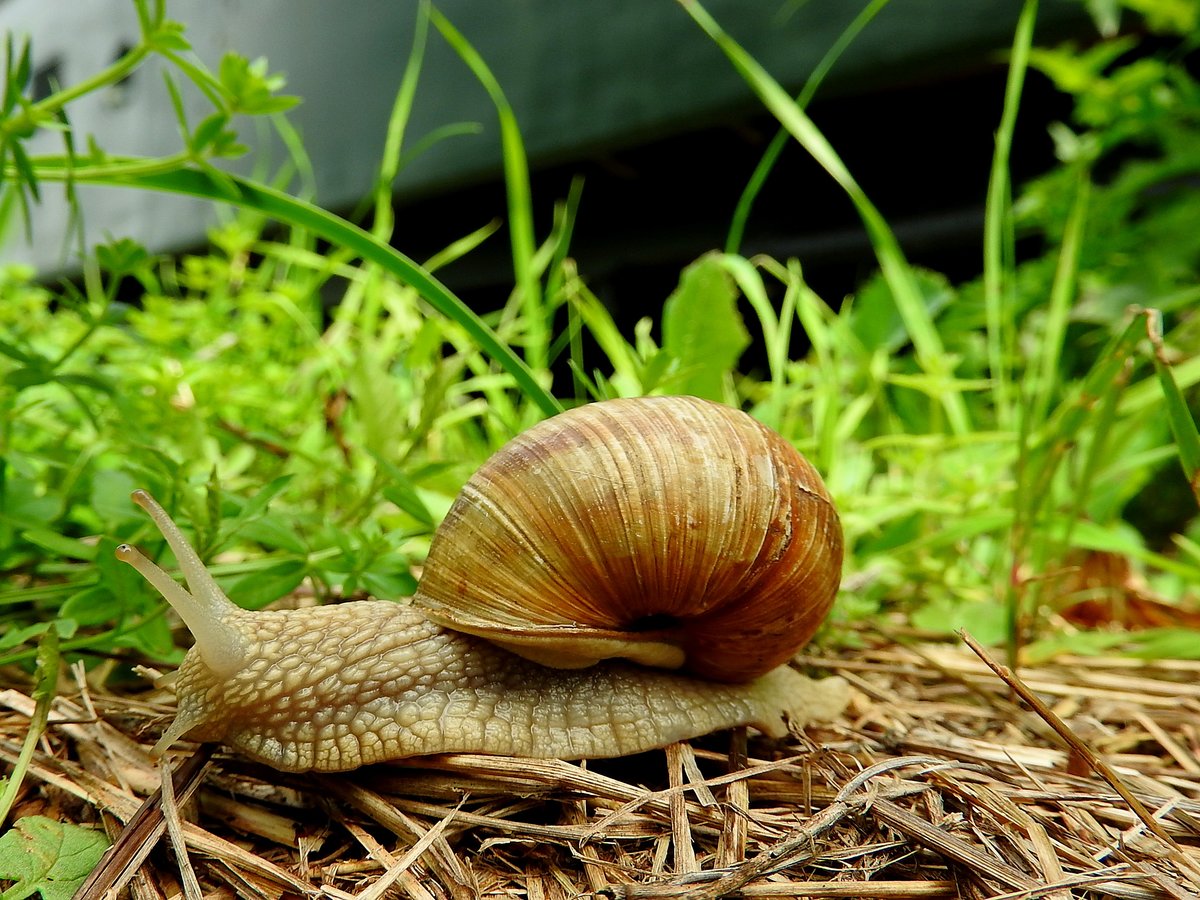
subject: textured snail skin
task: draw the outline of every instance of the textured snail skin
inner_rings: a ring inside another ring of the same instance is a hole
[[[160,746],[184,734],[196,740],[220,740],[248,757],[286,771],[340,771],[387,760],[441,752],[472,752],[544,758],[610,757],[644,751],[717,730],[750,723],[772,737],[784,736],[789,726],[835,716],[845,704],[846,682],[832,677],[815,682],[784,666],[749,684],[727,685],[618,662],[565,671],[543,667],[476,638],[443,629],[414,608],[383,601],[364,601],[309,609],[261,612],[228,610],[226,624],[247,636],[247,664],[231,676],[215,675],[195,647],[185,659],[177,679],[178,716]]]
[[[824,619],[841,579],[842,535],[836,511],[816,471],[789,443],[742,412],[691,397],[605,401],[542,422],[500,450],[467,485],[435,536],[413,607],[372,600],[300,610],[244,611],[228,600],[167,513],[143,490],[132,495],[165,536],[187,580],[187,590],[128,544],[116,553],[160,590],[196,638],[177,675],[178,715],[154,749],[160,753],[181,737],[224,742],[256,760],[289,771],[339,771],[386,760],[444,752],[473,752],[545,758],[612,757],[646,750],[747,723],[776,738],[812,720],[834,718],[845,706],[849,689],[842,679],[808,680],[785,665]],[[618,656],[663,667],[657,670],[609,658]]]

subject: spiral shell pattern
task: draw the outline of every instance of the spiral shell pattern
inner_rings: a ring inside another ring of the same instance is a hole
[[[415,600],[433,620],[456,630],[479,635],[538,662],[573,669],[616,655],[667,668],[680,667],[707,679],[746,682],[786,662],[808,641],[828,612],[840,583],[843,543],[839,517],[817,472],[789,442],[741,411],[690,396],[612,400],[586,405],[539,423],[504,446],[466,484],[435,536]]]

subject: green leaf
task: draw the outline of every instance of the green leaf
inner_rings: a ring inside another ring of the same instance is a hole
[[[32,162],[29,158],[21,144],[14,142],[9,147],[11,159],[20,176],[20,182],[24,189],[27,189],[35,201],[40,201],[39,179]]]
[[[94,564],[99,575],[99,585],[112,597],[122,599],[126,608],[132,607],[144,611],[156,608],[159,602],[145,588],[145,583],[133,568],[117,560],[115,553],[118,544],[112,537],[103,537],[96,546]]]
[[[1163,394],[1168,419],[1178,449],[1179,459],[1193,493],[1200,504],[1200,433],[1190,411],[1187,400],[1174,378],[1168,356],[1163,342],[1161,314],[1156,310],[1149,310],[1145,312],[1148,335],[1152,345],[1154,366]]]
[[[34,351],[23,349],[8,341],[0,340],[0,354],[22,363],[33,368],[50,368],[50,361],[44,357],[37,355]]]
[[[243,539],[257,543],[268,549],[280,549],[302,556],[308,554],[308,548],[296,533],[295,525],[289,517],[268,513],[239,527],[239,534]]]
[[[60,645],[56,629],[50,628],[40,637],[36,653],[36,667],[31,695],[36,704],[17,759],[11,770],[11,778],[0,794],[0,828],[4,825],[20,791],[21,785],[29,769],[36,749],[46,729],[51,705],[55,697],[61,663]],[[4,877],[0,868],[0,878]]]
[[[546,325],[542,289],[534,261],[536,254],[529,168],[524,144],[516,116],[499,83],[478,52],[438,9],[429,5],[430,20],[467,66],[488,94],[497,111],[501,141],[508,213],[508,226],[517,292],[521,300],[527,334],[526,351],[531,366],[536,370],[543,370],[548,362],[547,351],[550,342]]]
[[[420,496],[414,483],[400,468],[380,457],[376,457],[377,462],[388,477],[388,485],[381,491],[384,497],[422,524],[432,528],[435,522],[432,514]]]
[[[151,615],[143,620],[137,627],[116,633],[109,648],[118,646],[133,648],[151,659],[177,664],[183,659],[183,652],[177,647],[167,617],[160,615]]]
[[[228,593],[237,599],[239,605],[249,608],[259,608],[289,593],[301,584],[307,572],[307,563],[303,560],[290,559],[281,561],[243,577],[230,585]]]
[[[151,45],[155,50],[161,51],[165,50],[170,51],[185,52],[191,49],[191,45],[184,36],[184,26],[179,22],[168,20],[164,20],[153,33],[147,36],[147,44]]]
[[[115,239],[107,244],[96,245],[94,249],[97,263],[102,270],[117,278],[134,273],[140,269],[152,264],[152,260],[147,250],[139,243],[129,238]]]
[[[887,281],[878,275],[856,293],[854,300],[850,320],[852,330],[868,351],[884,348],[894,353],[910,340],[900,308]],[[928,316],[931,320],[954,299],[954,292],[946,278],[938,273],[914,268],[912,273]]]
[[[8,372],[4,379],[5,383],[19,390],[43,384],[52,379],[52,372],[48,369],[44,369],[40,367],[22,367]]]
[[[218,197],[310,231],[375,263],[400,281],[412,287],[439,312],[456,322],[480,348],[507,371],[525,395],[549,417],[563,411],[562,405],[540,382],[538,377],[498,336],[481,318],[426,270],[390,246],[349,222],[319,208],[266,185],[230,175],[225,179],[237,189],[237,197],[229,197],[223,185],[218,185],[211,171],[178,170],[161,173],[123,175],[118,181],[121,185],[169,192],[212,199]],[[113,177],[77,178],[78,183],[118,184]]]
[[[1096,28],[1103,37],[1110,38],[1118,33],[1120,25],[1120,3],[1116,0],[1085,0],[1085,5],[1091,17]]]
[[[0,650],[6,650],[20,645],[45,633],[50,627],[50,622],[38,622],[19,628],[11,628],[0,636]]]
[[[90,498],[91,507],[104,522],[117,523],[132,521],[143,522],[143,516],[130,501],[131,494],[138,485],[131,475],[124,471],[113,469],[100,469],[93,474]]]
[[[223,539],[227,541],[240,532],[242,527],[265,511],[270,502],[284,489],[292,479],[294,475],[288,474],[273,479],[246,502],[234,519],[226,524]],[[210,482],[209,500],[217,496],[218,487],[214,477]],[[209,508],[209,520],[215,522],[218,518],[218,510]]]
[[[74,385],[89,388],[105,394],[113,395],[117,389],[107,378],[77,373],[62,373],[55,376],[53,380],[57,383],[68,385]]]
[[[20,54],[14,65],[13,59],[14,51],[13,34],[9,31],[6,35],[5,50],[5,61],[6,77],[3,104],[0,113],[7,117],[16,106],[29,79],[31,69],[30,54],[30,40],[27,36],[23,38]]]
[[[125,606],[107,587],[93,586],[76,593],[63,603],[57,614],[60,619],[70,619],[78,626],[91,627],[116,620]]]
[[[1034,641],[1024,648],[1023,659],[1029,666],[1052,660],[1060,654],[1068,653],[1073,655],[1094,656],[1112,652],[1113,648],[1128,642],[1131,636],[1123,632],[1095,631],[1070,631],[1058,633],[1051,633]]]
[[[1185,628],[1165,628],[1148,630],[1137,635],[1137,646],[1130,651],[1130,655],[1145,659],[1159,660],[1170,659],[1200,659],[1200,640],[1195,629]]]
[[[663,348],[681,364],[673,386],[679,392],[717,401],[723,400],[726,379],[749,342],[749,335],[737,310],[738,292],[729,273],[716,257],[708,256],[689,266],[682,274],[679,285],[666,301],[663,313]]]
[[[806,114],[760,64],[727,34],[697,0],[679,0],[682,7],[727,56],[734,68],[777,119],[842,188],[855,206],[864,225],[913,345],[918,364],[932,376],[952,375],[954,359],[945,352],[942,340],[925,306],[914,274],[891,228],[851,174],[826,138]],[[964,397],[948,390],[939,398],[954,432],[962,435],[970,431],[970,419]]]
[[[229,114],[219,111],[208,116],[197,125],[191,136],[189,148],[191,152],[198,155],[202,153],[211,146],[216,144],[229,122]]]
[[[95,558],[96,547],[62,535],[57,532],[47,529],[34,528],[23,531],[21,535],[27,541],[49,551],[57,556],[90,561]]]
[[[98,862],[108,846],[108,840],[101,832],[41,816],[27,816],[18,820],[12,829],[0,837],[0,878],[15,881],[13,885],[3,892],[3,900],[19,900],[39,892],[45,900],[69,900]]]
[[[218,75],[220,83],[227,95],[232,112],[250,114],[266,114],[282,112],[297,104],[300,99],[290,96],[275,96],[273,92],[283,88],[286,82],[282,75],[267,73],[267,59],[259,58],[251,62],[241,55],[231,52],[225,54],[220,63]]]
[[[416,591],[417,580],[410,572],[381,573],[369,570],[361,573],[361,580],[363,585],[373,598],[388,600],[394,600],[410,596]]]
[[[956,601],[946,597],[939,597],[929,602],[914,612],[911,619],[913,625],[937,633],[951,633],[963,627],[985,645],[996,645],[1002,643],[1006,634],[1007,614],[1003,604],[985,604]]]

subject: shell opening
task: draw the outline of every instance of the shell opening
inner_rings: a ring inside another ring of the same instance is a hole
[[[148,492],[139,489],[131,494],[134,502],[148,512],[177,558],[190,590],[185,589],[161,568],[132,546],[123,543],[115,552],[117,558],[133,567],[162,595],[181,617],[193,635],[197,649],[206,666],[222,678],[231,675],[243,667],[247,653],[247,637],[233,624],[233,617],[241,611],[225,595],[174,522]]]
[[[677,616],[659,613],[643,616],[626,624],[623,630],[637,633],[667,631],[679,628],[682,620]]]

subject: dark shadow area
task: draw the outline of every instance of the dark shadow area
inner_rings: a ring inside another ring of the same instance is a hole
[[[626,335],[641,316],[655,316],[677,282],[682,268],[705,252],[723,246],[740,193],[778,127],[766,114],[747,119],[732,119],[642,145],[536,171],[532,179],[540,237],[549,232],[553,204],[566,196],[573,177],[585,180],[570,252],[591,289],[610,307]],[[957,77],[916,84],[862,86],[864,93],[814,103],[809,113],[895,231],[910,261],[961,282],[981,272],[983,213],[995,131],[1001,117],[1006,71],[1000,64]],[[846,194],[794,141],[788,145],[754,207],[741,252],[799,259],[810,285],[834,306],[874,273],[877,265],[866,233]],[[419,260],[469,230],[505,213],[503,184],[489,183],[398,206],[396,243]],[[1048,170],[1055,162],[1046,125],[1069,114],[1069,101],[1035,72],[1028,76],[1011,160],[1015,184]],[[440,275],[445,282],[479,312],[502,306],[513,282],[507,233],[503,231]]]

